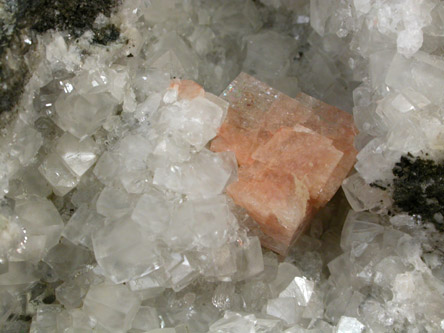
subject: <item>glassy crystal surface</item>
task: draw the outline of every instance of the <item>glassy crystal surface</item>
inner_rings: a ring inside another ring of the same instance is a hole
[[[56,147],[56,151],[60,156],[71,171],[79,177],[81,176],[93,165],[97,158],[97,148],[95,143],[90,137],[86,138],[81,141],[76,138],[69,133],[65,133],[59,140]]]

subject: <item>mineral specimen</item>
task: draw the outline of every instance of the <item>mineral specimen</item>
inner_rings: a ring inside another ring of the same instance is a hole
[[[213,0],[154,0],[96,1],[0,0],[0,67],[5,70],[0,77],[14,77],[0,86],[0,109],[9,108],[23,91],[15,112],[0,114],[0,332],[198,333],[437,332],[444,330],[444,262],[442,196],[442,174],[444,121],[442,109],[444,4],[437,0]],[[296,224],[317,211],[307,230],[289,249],[285,258],[261,247],[260,241],[279,246],[284,253]],[[237,187],[254,219],[268,221],[270,213],[287,225],[260,225],[226,194]],[[345,196],[340,192],[327,202],[354,162],[352,117],[327,104],[352,113],[359,132],[354,141],[358,153],[354,171],[342,184]],[[217,97],[242,70],[266,83],[244,76],[246,94],[233,82],[222,99]],[[28,19],[27,10],[40,12],[39,33],[25,28],[36,22]],[[221,134],[212,144],[233,151],[213,152],[209,144],[226,118]],[[42,31],[55,25],[69,31]],[[94,15],[101,4],[105,15]],[[14,25],[22,30],[14,34],[9,28]],[[24,14],[25,27],[17,20]],[[111,12],[110,3],[120,4]]]
[[[283,255],[287,253],[289,247],[300,234],[316,211],[331,199],[352,167],[357,153],[353,146],[353,142],[356,132],[351,115],[301,93],[293,99],[250,76],[242,72],[221,95],[230,105],[227,117],[219,132],[219,136],[212,141],[211,149],[220,152],[233,150],[240,165],[239,181],[229,186],[227,192],[237,204],[245,208],[258,224],[267,237],[262,238],[262,244]]]

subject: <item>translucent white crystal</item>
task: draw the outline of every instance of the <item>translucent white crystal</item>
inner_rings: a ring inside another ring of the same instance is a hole
[[[279,78],[285,76],[289,71],[291,62],[290,61],[297,48],[297,43],[295,39],[287,37],[273,31],[264,31],[257,34],[245,36],[243,41],[246,45],[247,53],[243,65],[245,71],[263,79]]]
[[[94,173],[96,176],[103,184],[111,186],[116,183],[116,179],[119,173],[120,169],[120,160],[118,155],[114,153],[109,152],[105,151],[98,160],[94,169]]]
[[[131,218],[144,229],[153,234],[160,235],[168,228],[171,216],[171,212],[172,208],[171,205],[161,193],[153,189],[151,191],[142,195],[138,201],[132,213]]]
[[[353,247],[363,243],[368,243],[372,241],[376,236],[384,232],[384,227],[377,223],[377,219],[374,215],[367,213],[358,213],[350,212],[348,215],[342,231],[341,240],[341,247],[345,252]]]
[[[298,305],[296,300],[292,298],[277,298],[268,300],[265,311],[269,315],[279,318],[284,321],[288,325],[292,325],[297,323],[301,319],[304,308]]]
[[[238,239],[235,249],[236,257],[237,272],[235,278],[241,280],[250,278],[262,272],[264,268],[264,264],[263,260],[261,247],[259,237],[252,237],[245,240],[241,239]]]
[[[171,165],[167,168],[158,168],[155,170],[153,183],[167,188],[173,191],[189,195],[191,197],[211,197],[221,193],[224,189],[233,172],[231,163],[226,161],[223,156],[227,153],[213,153],[204,149],[198,154],[194,155],[190,161],[181,164]]]
[[[178,265],[173,268],[170,272],[171,276],[171,282],[173,290],[177,292],[181,290],[190,284],[193,280],[197,278],[199,274],[197,270],[191,266],[187,258],[184,257],[182,262]]]
[[[103,282],[103,278],[96,277],[93,272],[89,270],[83,270],[70,279],[66,281],[57,287],[55,291],[57,299],[65,308],[70,309],[80,308],[83,304],[83,300],[92,284],[97,284]]]
[[[390,194],[388,192],[376,187],[372,187],[366,183],[359,173],[355,173],[344,180],[342,187],[349,203],[352,207],[354,211],[360,211],[369,210],[378,212],[382,210],[386,207],[389,207],[391,203]]]
[[[298,301],[298,305],[305,306],[308,304],[312,296],[314,288],[314,282],[308,280],[304,277],[295,277],[290,283],[279,295],[280,298],[294,298]]]
[[[143,136],[135,134],[130,134],[121,139],[118,149],[114,152],[120,157],[124,168],[124,172],[136,170],[142,170],[146,168],[146,161],[148,154],[152,152],[152,144],[146,139]]]
[[[91,138],[87,137],[81,141],[75,137],[68,133],[65,133],[59,140],[56,147],[56,151],[60,156],[63,160],[68,168],[75,174],[80,177],[94,164],[97,158],[97,147],[95,143]]]
[[[100,194],[97,200],[96,204],[97,212],[100,214],[109,218],[116,219],[131,213],[134,202],[128,193],[120,189],[109,187],[105,187]]]
[[[62,307],[59,305],[45,305],[43,304],[38,307],[36,315],[33,319],[31,327],[29,331],[33,333],[44,332],[57,332],[60,327],[58,322],[59,316],[62,311]]]
[[[43,261],[49,265],[57,276],[61,279],[67,279],[71,272],[81,270],[94,263],[94,259],[90,250],[85,248],[82,246],[78,246],[63,238],[62,238],[59,243],[50,249],[43,259]]]
[[[25,123],[19,119],[15,123],[13,130],[9,139],[9,154],[13,157],[17,158],[23,166],[25,166],[30,163],[39,150],[43,143],[43,139],[41,134],[37,130],[30,126]]]
[[[146,275],[157,268],[159,264],[159,258],[152,240],[152,235],[144,231],[139,225],[132,221],[127,216],[110,223],[95,232],[92,239],[95,256],[98,263],[102,268],[106,276],[116,283],[128,282],[129,280]]]
[[[338,325],[337,330],[338,333],[360,333],[364,331],[365,327],[358,319],[351,317],[342,316],[339,321]]]
[[[358,160],[355,166],[356,170],[360,173],[368,184],[378,180],[388,180],[393,177],[392,170],[396,162],[398,162],[403,152],[390,150],[385,143],[382,143],[381,139],[375,138],[366,145],[359,153],[357,157]]]
[[[131,327],[132,329],[136,329],[142,331],[148,331],[160,327],[160,321],[156,309],[152,307],[148,306],[141,306],[132,322]]]
[[[42,258],[48,250],[58,243],[60,237],[64,226],[64,224],[56,208],[51,201],[44,198],[36,197],[31,197],[27,199],[16,200],[15,211],[19,218],[21,226],[26,230],[26,239],[23,243],[23,246],[19,248],[13,256],[17,260],[27,260],[36,261]]]
[[[55,105],[58,117],[58,125],[63,129],[69,132],[77,138],[82,139],[92,134],[105,122],[106,118],[114,113],[117,103],[116,99],[108,93],[104,92],[103,93],[79,95],[73,94],[61,97],[56,101]]]
[[[148,299],[156,297],[160,295],[165,289],[166,282],[165,284],[164,278],[169,279],[169,276],[166,276],[166,273],[163,271],[159,273],[162,269],[159,269],[143,277],[129,281],[129,287],[133,292],[138,292],[140,296],[144,299]]]
[[[419,50],[412,58],[408,59],[401,55],[396,55],[393,59],[386,77],[386,83],[390,86],[399,90],[408,89],[412,89],[422,94],[430,100],[437,101],[439,104],[443,99],[436,87],[443,83],[442,74],[444,70],[444,60],[439,57],[433,56]]]
[[[48,197],[52,192],[52,187],[41,174],[35,166],[31,165],[17,173],[15,175],[9,182],[9,190],[8,197],[13,198],[21,198],[25,196],[34,195],[42,197]]]
[[[209,333],[222,333],[261,332],[270,332],[270,333],[282,331],[282,326],[280,321],[268,316],[266,316],[259,314],[245,314],[228,311],[225,313],[223,318],[217,321],[210,326]]]
[[[89,290],[84,301],[84,309],[90,318],[95,321],[101,326],[111,331],[126,331],[130,329],[131,324],[137,313],[140,307],[141,300],[124,285],[106,285],[102,284],[100,285],[92,286]]]
[[[222,195],[217,197],[206,200],[193,201],[194,217],[195,220],[192,229],[196,243],[200,246],[208,248],[211,247],[220,247],[229,240],[230,232],[234,232],[235,218],[229,210],[226,198]]]
[[[55,153],[49,153],[38,169],[52,187],[55,194],[62,196],[66,194],[76,187],[79,182],[79,178],[68,169],[59,155]]]
[[[284,262],[279,264],[276,278],[270,283],[270,288],[273,293],[277,296],[291,283],[296,276],[302,276],[301,271],[295,266],[289,263]]]
[[[197,60],[193,52],[185,43],[181,37],[174,32],[169,32],[171,33],[164,34],[160,40],[154,45],[150,53],[150,65],[154,68],[159,69],[176,77],[181,78],[185,76],[191,79],[197,79],[197,66],[198,68]]]
[[[215,137],[223,119],[224,111],[216,104],[206,98],[198,97],[189,101],[185,100],[176,103],[171,107],[163,108],[159,123],[168,126],[168,130],[174,135],[195,147],[198,152],[207,144],[209,140]]]
[[[92,242],[91,238],[93,233],[104,225],[105,218],[100,215],[94,210],[89,208],[87,204],[82,204],[75,212],[70,219],[63,230],[62,236],[69,240],[73,243],[77,245],[81,245],[86,247],[92,250]]]
[[[263,25],[260,13],[252,1],[249,0],[241,3],[231,2],[226,2],[216,10],[212,19],[213,24],[215,24],[216,29],[220,30],[225,35],[245,35],[256,31]]]
[[[25,230],[22,229],[17,218],[14,216],[9,216],[5,211],[5,214],[0,214],[0,273],[3,273],[7,271],[8,258],[11,253],[16,251],[21,248],[26,236]]]
[[[36,282],[41,278],[37,274],[33,265],[27,262],[23,261],[21,262],[10,262],[8,266],[8,272],[0,274],[0,286],[10,288],[9,290],[14,291],[15,288],[26,288],[30,284]]]

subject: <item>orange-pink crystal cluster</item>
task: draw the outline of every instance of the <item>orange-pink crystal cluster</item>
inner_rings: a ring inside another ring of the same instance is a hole
[[[293,99],[245,73],[241,73],[220,96],[230,104],[227,116],[217,136],[211,143],[211,149],[216,152],[231,151],[235,153],[239,166],[239,180],[228,187],[227,192],[238,205],[242,206],[259,225],[262,235],[261,244],[285,256],[290,246],[302,232],[315,213],[331,199],[354,164],[357,152],[352,144],[357,131],[351,115],[341,110],[302,93]]]

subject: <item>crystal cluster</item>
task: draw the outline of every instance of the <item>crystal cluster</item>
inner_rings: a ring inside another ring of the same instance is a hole
[[[218,137],[212,141],[211,148],[215,151],[234,151],[241,167],[239,171],[239,181],[229,186],[227,191],[237,204],[245,208],[248,212],[259,224],[266,237],[262,238],[262,244],[285,256],[292,242],[302,233],[312,216],[331,199],[354,164],[356,155],[353,142],[356,131],[350,114],[301,93],[294,100],[242,72],[222,94],[223,98],[230,103],[227,118],[220,130]]]
[[[95,43],[94,31],[87,31],[78,38],[59,30],[36,35],[26,61],[33,72],[14,113],[0,115],[0,324],[0,332],[127,332],[134,333],[331,332],[438,332],[444,330],[444,270],[442,182],[442,162],[443,4],[437,0],[350,0],[338,1],[316,0],[213,0],[126,0],[107,18],[99,15],[94,25],[113,24],[121,33],[118,40],[105,46]],[[261,216],[251,216],[225,194],[248,174],[244,165],[256,160],[282,170],[281,163],[298,164],[296,138],[306,137],[313,154],[329,160],[342,156],[335,169],[320,173],[314,183],[301,181],[296,203],[311,196],[310,205],[328,201],[354,161],[350,117],[336,111],[335,107],[351,112],[358,131],[354,144],[358,151],[356,169],[343,183],[341,191],[314,216],[310,227],[288,250],[285,259],[261,247],[259,239],[273,241],[257,226]],[[257,81],[243,73],[239,78],[263,88],[260,101],[247,98],[236,102],[236,82],[228,86],[242,72],[257,77]],[[230,121],[240,126],[226,136],[234,152],[213,152],[219,127],[228,131]],[[422,209],[409,209],[408,189],[426,203]],[[277,95],[279,104],[264,128],[261,118],[271,115],[267,101]],[[327,178],[332,180],[332,187],[315,195]],[[241,101],[254,104],[261,113],[237,105]],[[347,135],[335,134],[346,120]],[[300,94],[300,90],[334,107]]]

